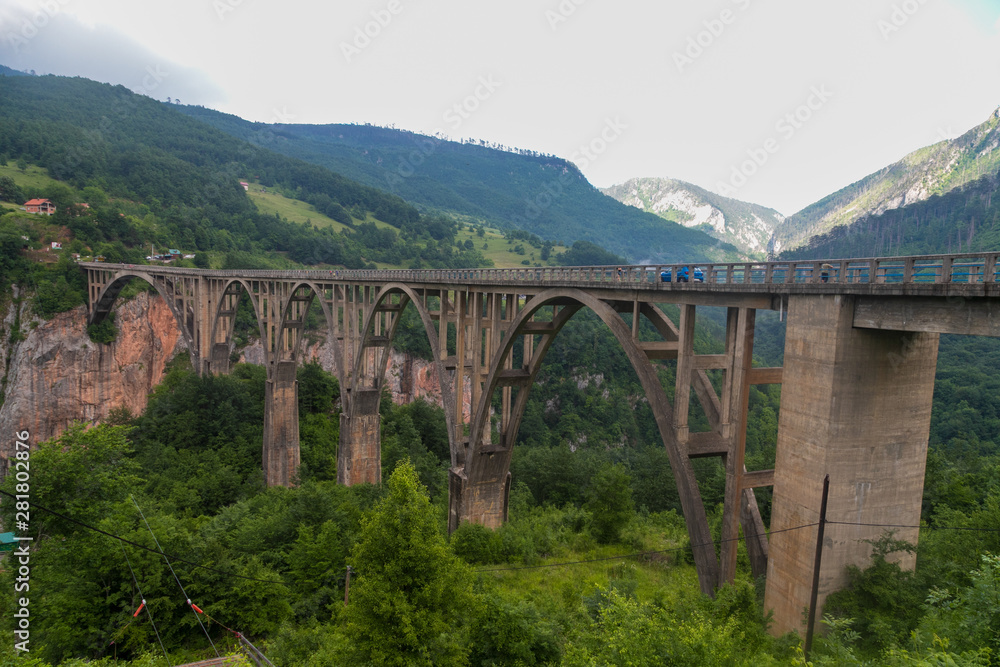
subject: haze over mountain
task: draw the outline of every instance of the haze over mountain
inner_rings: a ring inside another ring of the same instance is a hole
[[[839,226],[848,225],[858,220],[928,199],[934,195],[943,195],[997,171],[1000,164],[1000,108],[986,121],[954,139],[943,141],[912,152],[900,160],[824,198],[789,217],[774,231],[773,242],[775,252],[794,249],[807,243],[810,237],[827,233]]]
[[[783,215],[774,209],[725,197],[680,180],[665,178],[633,178],[621,184],[602,189],[603,193],[627,204],[690,228],[696,228],[735,246],[750,256],[764,257],[773,232],[785,219]]]
[[[255,124],[237,117],[199,107],[177,107],[182,111],[234,136],[278,152],[320,165],[370,186],[389,191],[426,210],[443,211],[504,228],[526,230],[545,239],[569,243],[579,240],[591,241],[634,262],[701,260],[727,261],[740,258],[737,248],[701,232],[626,205],[606,196],[588,182],[575,164],[559,157],[486,143],[462,143],[390,128],[362,125]]]

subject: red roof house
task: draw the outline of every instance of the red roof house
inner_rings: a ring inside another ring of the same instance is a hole
[[[31,213],[36,213],[50,215],[54,214],[56,211],[56,207],[52,202],[47,199],[32,199],[24,204],[26,212]]]

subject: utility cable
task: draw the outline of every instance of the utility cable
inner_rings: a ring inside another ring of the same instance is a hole
[[[832,524],[871,527],[898,528],[905,529],[932,530],[957,531],[982,532],[1000,532],[1000,528],[991,529],[985,528],[964,527],[942,526],[912,525],[888,524],[863,523],[859,522],[846,522],[829,520],[825,523]]]
[[[226,576],[264,583],[287,585],[287,582],[278,580],[261,579],[237,574],[202,565],[149,547],[108,532],[85,523],[31,501],[19,501],[28,502],[30,506],[65,520],[81,527],[98,533],[143,550],[198,568],[203,569]],[[0,494],[16,499],[14,495],[0,488]]]
[[[125,557],[127,565],[140,596],[141,604],[145,608],[153,629],[164,653],[168,666],[171,665],[170,659],[153,620],[149,606],[146,604],[146,600],[134,571],[131,566],[130,561],[124,548],[124,544],[119,541],[122,552]]]
[[[505,568],[476,569],[475,572],[497,572],[527,570],[576,565],[622,559],[635,558],[657,554],[669,553],[720,545],[729,542],[743,540],[803,529],[820,525],[816,522],[788,528],[766,532],[762,534],[746,535],[736,538],[729,538],[708,543],[661,550],[646,551],[601,558],[521,567]],[[938,526],[920,526],[831,521],[827,520],[827,524],[847,525],[871,527],[919,529],[928,530],[947,530],[977,532],[1000,532],[1000,528],[995,529],[964,527]]]
[[[162,551],[161,547],[145,516],[132,495],[128,495],[134,503],[156,544],[169,568],[187,603],[191,608],[199,625],[203,631],[217,657],[221,657],[200,617],[201,610],[192,602],[172,567],[170,561]]]
[[[684,551],[688,550],[720,545],[730,542],[759,537],[763,534],[755,534],[742,537],[732,538],[695,545],[691,545],[660,550],[647,551],[585,560],[511,568],[481,569],[473,570],[477,572],[494,572],[528,570],[574,565],[631,558],[636,558],[650,555]],[[819,525],[816,523],[811,523],[789,528],[772,531],[762,535],[768,535],[798,530]]]

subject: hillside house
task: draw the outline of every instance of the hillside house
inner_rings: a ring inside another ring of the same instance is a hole
[[[61,242],[58,242],[55,241],[51,242],[51,249],[54,250],[60,250],[62,249]]]
[[[240,184],[246,192],[247,191],[249,190],[249,183],[244,181],[240,181]]]
[[[32,199],[24,204],[25,209],[27,213],[33,213],[51,215],[56,212],[56,207],[49,199]]]

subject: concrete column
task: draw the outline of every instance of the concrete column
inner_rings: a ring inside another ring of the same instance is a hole
[[[213,374],[220,375],[228,375],[230,370],[230,347],[229,343],[214,343],[211,349],[211,356],[210,369]]]
[[[827,520],[863,524],[919,525],[939,334],[857,329],[853,327],[854,297],[835,295],[790,296],[777,447],[765,609],[774,610],[773,634],[781,634],[790,630],[804,631],[803,613],[809,602],[815,554],[817,527],[794,529],[818,521],[823,476],[830,474],[830,490]],[[824,541],[818,603],[820,613],[827,594],[846,585],[845,567],[850,564],[867,566],[872,548],[861,540],[878,538],[886,528],[877,526],[827,524]],[[917,543],[918,530],[896,529],[896,538]],[[912,569],[916,560],[911,556],[900,559],[901,566]]]
[[[263,457],[263,467],[267,486],[292,486],[297,476],[300,459],[296,367],[294,361],[279,362],[273,378],[269,378],[265,386],[265,407]]]
[[[478,523],[495,530],[507,521],[511,476],[509,472],[501,478],[470,484],[463,470],[459,468],[453,468],[449,474],[449,515],[448,530],[449,534],[455,530],[460,523],[467,522]]]
[[[376,484],[381,483],[381,450],[379,405],[381,393],[377,390],[355,390],[351,398],[351,407],[349,411],[341,414],[337,469],[337,482],[348,486],[365,483]]]

